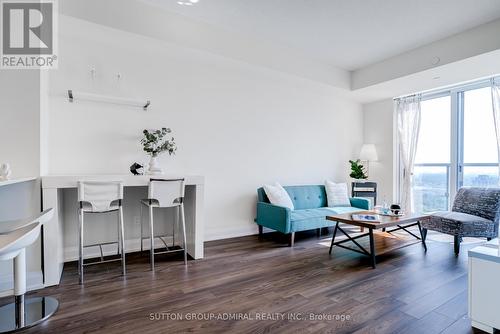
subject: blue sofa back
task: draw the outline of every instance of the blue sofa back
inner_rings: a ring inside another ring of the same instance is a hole
[[[327,198],[325,189],[325,185],[305,185],[301,186],[283,186],[289,195],[294,205],[294,208],[298,210],[305,209],[311,209],[323,207],[327,207]],[[257,190],[258,198],[258,202],[264,202],[269,203],[269,200],[262,187]]]

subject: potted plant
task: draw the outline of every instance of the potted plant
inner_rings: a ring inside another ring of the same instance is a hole
[[[362,180],[367,179],[368,176],[366,174],[365,167],[361,164],[359,159],[357,160],[348,160],[351,165],[351,170],[350,177],[357,180],[364,179]]]
[[[151,130],[144,130],[143,133],[144,137],[141,139],[141,143],[145,152],[150,156],[150,160],[148,172],[150,174],[162,174],[163,172],[161,168],[158,163],[157,159],[158,155],[164,152],[168,152],[169,156],[175,154],[177,147],[175,141],[173,137],[169,138],[166,136],[173,131],[169,128],[161,128],[163,129]]]

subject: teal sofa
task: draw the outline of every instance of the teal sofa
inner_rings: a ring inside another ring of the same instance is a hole
[[[351,206],[345,207],[327,207],[327,197],[324,185],[307,185],[303,186],[284,186],[294,205],[294,211],[287,208],[271,204],[263,188],[257,189],[258,202],[257,203],[257,217],[255,221],[259,227],[259,234],[262,235],[264,227],[290,235],[290,246],[293,246],[294,242],[295,232],[317,229],[334,226],[334,222],[326,220],[326,216],[336,214],[355,212],[370,209],[370,200],[363,198],[350,198],[350,202]]]

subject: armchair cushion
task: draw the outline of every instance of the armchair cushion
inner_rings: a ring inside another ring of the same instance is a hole
[[[456,195],[453,205],[452,211],[465,213],[476,216],[481,217],[498,224],[500,216],[500,188],[480,188],[472,187],[470,188],[461,188]]]
[[[477,216],[465,213],[459,212],[440,211],[432,214],[430,219],[422,222],[422,226],[425,228],[447,234],[460,236],[481,237],[492,237],[495,233],[495,225],[493,221]]]

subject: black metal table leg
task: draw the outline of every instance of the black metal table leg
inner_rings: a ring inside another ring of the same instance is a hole
[[[369,228],[370,249],[370,254],[372,265],[372,266],[375,270],[376,266],[376,261],[375,246],[374,242],[373,229],[371,228]]]
[[[337,222],[334,229],[331,245],[329,250],[329,254],[333,253],[332,252],[332,250],[334,243],[337,231],[338,225],[339,223]]]
[[[427,247],[426,245],[424,233],[422,229],[420,221],[419,220],[418,225],[417,223],[420,232],[421,238],[422,243],[424,247],[424,250],[427,251]]]

